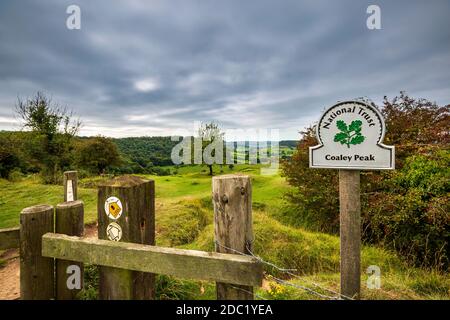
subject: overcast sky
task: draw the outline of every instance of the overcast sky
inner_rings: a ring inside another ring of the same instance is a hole
[[[238,0],[88,1],[41,0],[37,1],[0,0],[0,130],[21,129],[14,117],[14,106],[18,97],[26,98],[38,91],[44,91],[56,101],[71,108],[83,121],[82,135],[131,136],[154,135],[172,135],[176,130],[193,128],[194,121],[217,121],[225,128],[280,128],[281,139],[297,139],[299,130],[317,120],[324,108],[343,100],[364,97],[380,102],[384,95],[393,96],[403,89],[413,96],[426,98],[441,104],[450,104],[450,1],[368,1]],[[66,29],[66,7],[76,3],[81,9],[81,30]],[[381,7],[381,30],[368,30],[366,9],[372,3]]]

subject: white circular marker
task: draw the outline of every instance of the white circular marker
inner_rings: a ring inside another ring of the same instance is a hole
[[[120,241],[120,240],[122,237],[122,231],[121,226],[114,222],[111,222],[107,227],[106,232],[109,240],[114,241]]]
[[[106,199],[104,206],[105,212],[109,219],[115,220],[119,219],[122,214],[123,210],[123,207],[121,201],[116,197],[113,196]]]

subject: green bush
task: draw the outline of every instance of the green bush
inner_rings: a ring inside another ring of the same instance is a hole
[[[366,214],[363,222],[366,226],[365,239],[374,242],[380,242],[400,252],[403,257],[417,265],[428,266],[432,265],[442,269],[449,268],[448,243],[450,236],[450,151],[446,150],[432,151],[425,154],[412,156],[406,159],[404,167],[393,174],[392,178],[385,181],[384,186],[385,192],[372,195],[366,204],[364,210]]]
[[[96,265],[84,264],[84,282],[82,290],[77,294],[77,299],[82,300],[97,300],[99,292],[99,269]]]
[[[22,162],[21,155],[18,145],[20,146],[19,139],[12,134],[8,133],[0,132],[0,178],[8,178],[11,172],[21,165]]]
[[[171,172],[169,168],[155,167],[153,167],[150,173],[153,174],[160,176],[166,176],[171,175]]]
[[[12,182],[18,182],[22,180],[24,176],[23,174],[19,168],[15,168],[10,172],[8,176],[8,180]]]

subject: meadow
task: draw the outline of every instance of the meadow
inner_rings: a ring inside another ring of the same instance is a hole
[[[251,175],[253,190],[254,248],[255,254],[267,261],[283,268],[296,269],[295,276],[288,275],[268,265],[265,266],[265,279],[263,287],[256,290],[257,297],[263,299],[316,299],[319,297],[308,292],[304,287],[312,289],[321,294],[333,296],[339,289],[339,237],[319,232],[313,232],[301,227],[295,227],[281,222],[280,218],[285,210],[291,210],[282,196],[290,187],[280,175],[264,176],[259,173],[261,167],[254,165],[235,165],[233,169],[226,166],[214,168],[215,174],[240,173]],[[178,168],[172,167],[170,176],[139,175],[145,178],[154,180],[156,188],[156,245],[214,251],[213,232],[213,210],[211,200],[211,179],[205,166],[187,166]],[[378,247],[362,245],[362,299],[450,299],[450,280],[446,275],[429,269],[415,268],[406,265],[394,253]],[[0,180],[0,228],[19,226],[19,213],[25,207],[41,203],[55,204],[62,202],[63,194],[62,186],[46,185],[42,184],[37,176],[28,176],[16,181]],[[175,279],[167,276],[158,276],[157,295],[159,299],[215,299],[214,283]],[[80,178],[79,187],[79,198],[85,202],[85,223],[90,226],[96,223],[96,184],[107,177]],[[80,298],[95,298],[95,287],[96,271],[94,266],[86,267],[86,288]],[[368,289],[366,283],[369,276],[365,270],[373,264],[381,269],[381,287],[377,289]],[[277,279],[288,281],[288,285],[281,285]]]

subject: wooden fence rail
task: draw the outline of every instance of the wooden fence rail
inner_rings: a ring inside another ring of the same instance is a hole
[[[18,227],[14,228],[10,228],[0,229],[0,250],[5,250],[15,248],[19,248],[20,236],[20,229],[21,228]]]
[[[46,233],[42,238],[42,256],[104,266],[151,273],[164,274],[186,279],[207,280],[249,286],[261,286],[263,274],[262,264],[255,258],[239,255],[170,248],[122,242],[118,242],[88,238],[73,237],[61,234]]]

